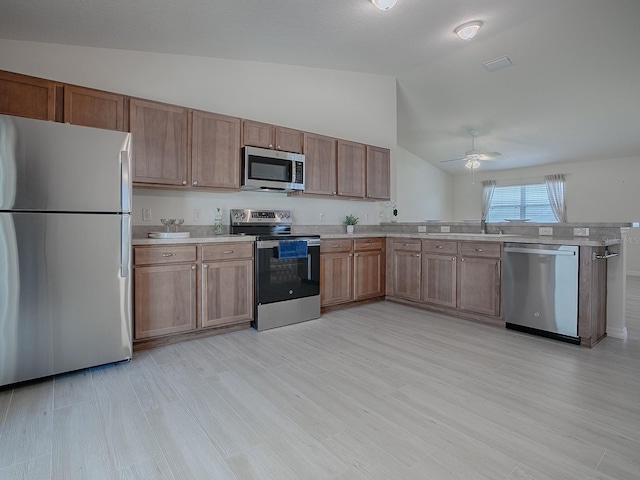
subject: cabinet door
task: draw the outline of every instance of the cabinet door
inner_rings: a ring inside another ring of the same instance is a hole
[[[187,167],[187,113],[185,108],[137,99],[130,99],[130,130],[133,136],[133,181],[139,183],[161,184],[168,185],[189,185],[189,173]]]
[[[47,80],[9,72],[0,71],[0,114],[5,114],[45,120],[54,120],[55,112],[55,86],[54,82]]]
[[[393,271],[394,293],[395,296],[415,301],[420,301],[421,293],[421,254],[409,251],[400,251],[396,250],[393,254]]]
[[[302,135],[300,131],[283,127],[275,127],[275,141],[276,149],[279,150],[296,153],[302,153]]]
[[[320,259],[320,285],[321,307],[335,305],[349,302],[353,300],[353,266],[352,262],[353,258],[353,253],[338,253],[334,254],[321,254]]]
[[[367,198],[386,200],[390,200],[390,150],[378,147],[367,146],[366,167],[366,186]]]
[[[274,128],[272,125],[248,120],[243,120],[243,145],[272,149],[274,140]]]
[[[240,159],[241,137],[241,120],[238,118],[197,111],[192,111],[192,155],[191,162],[193,186],[236,189],[240,187]]]
[[[305,168],[305,193],[315,194],[336,195],[337,191],[337,165],[336,161],[337,149],[337,140],[333,138],[308,133],[304,133],[304,140]]]
[[[456,304],[457,274],[457,257],[448,255],[439,255],[423,254],[422,259],[422,301],[434,304],[456,308]]]
[[[385,273],[384,263],[385,259],[382,251],[370,251],[356,252],[354,255],[354,300],[359,300],[383,296],[385,291],[384,285]]]
[[[135,339],[140,339],[189,331],[195,329],[196,325],[196,264],[179,264],[158,266],[134,267],[134,307]]]
[[[124,124],[124,111],[125,99],[123,95],[80,87],[69,85],[64,85],[64,122],[79,125],[97,128],[121,131],[125,131]]]
[[[488,258],[460,257],[458,276],[459,277],[458,294],[458,309],[494,316],[499,316],[500,312],[500,260]]]
[[[337,166],[338,164],[337,174],[338,196],[344,196],[365,198],[365,169],[366,149],[365,145],[347,141],[338,140]]]
[[[218,326],[253,320],[253,260],[239,260],[237,261],[214,262],[202,264],[202,310],[201,323],[202,327]]]

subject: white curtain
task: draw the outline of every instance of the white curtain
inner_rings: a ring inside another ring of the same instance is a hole
[[[487,180],[482,182],[483,187],[482,208],[482,218],[486,219],[488,218],[492,200],[494,193],[496,184],[496,180]]]
[[[545,176],[545,182],[547,189],[550,205],[555,216],[558,222],[562,223],[566,223],[566,208],[564,194],[565,174],[557,174]]]

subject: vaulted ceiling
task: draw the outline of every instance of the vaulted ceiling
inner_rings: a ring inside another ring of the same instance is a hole
[[[471,148],[470,129],[479,131],[476,149],[503,153],[500,161],[483,163],[482,168],[499,169],[563,162],[640,156],[640,0],[400,0],[388,13],[376,9],[369,0],[106,0],[2,0],[0,7],[0,38],[256,61],[385,74],[397,78],[398,114],[398,143],[403,148],[451,173],[465,173],[464,162],[439,163],[462,155]],[[456,26],[471,20],[482,20],[482,28],[472,41],[462,41],[452,32]],[[489,73],[482,63],[506,55],[513,61],[510,67]]]

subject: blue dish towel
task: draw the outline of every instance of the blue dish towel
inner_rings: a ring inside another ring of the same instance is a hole
[[[307,250],[307,242],[304,240],[290,240],[288,241],[280,241],[278,245],[278,258],[283,259],[287,259],[306,258],[308,253]]]

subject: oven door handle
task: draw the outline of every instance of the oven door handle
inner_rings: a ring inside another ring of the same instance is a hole
[[[278,246],[280,242],[293,241],[306,241],[308,247],[319,246],[321,241],[318,239],[309,239],[299,238],[301,239],[279,240],[265,240],[256,242],[256,249],[268,249],[273,248]]]

